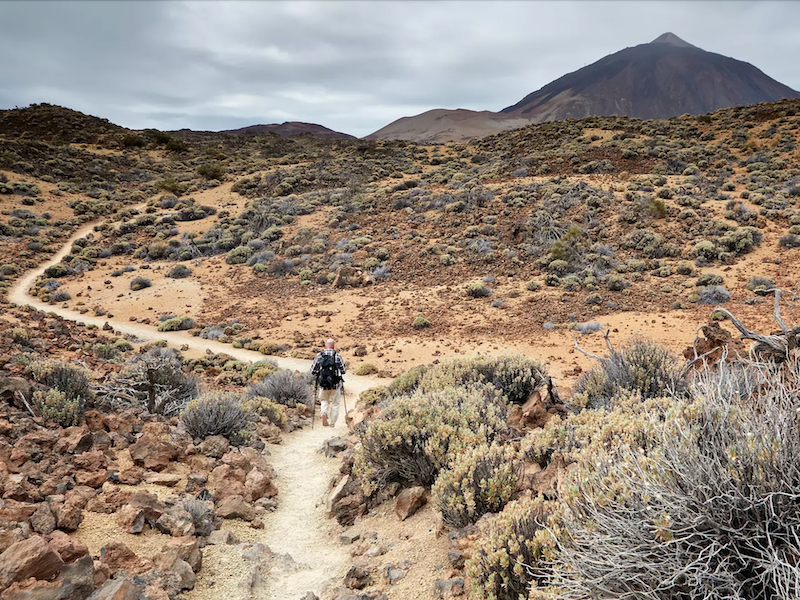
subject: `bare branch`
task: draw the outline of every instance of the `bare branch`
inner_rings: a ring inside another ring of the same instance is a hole
[[[579,346],[576,335],[574,343],[574,348],[586,356],[593,359],[597,360],[598,362],[602,362],[603,360],[602,358],[583,349]]]

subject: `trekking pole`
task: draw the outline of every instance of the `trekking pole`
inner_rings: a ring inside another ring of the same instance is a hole
[[[314,395],[311,402],[312,414],[312,432],[314,428],[315,416],[315,407],[318,394],[318,381],[315,381],[315,384]]]
[[[347,415],[346,395],[344,386],[344,382],[342,380],[341,387],[342,397],[344,405],[344,409],[345,419]]]

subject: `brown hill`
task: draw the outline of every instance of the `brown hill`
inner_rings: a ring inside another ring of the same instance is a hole
[[[496,113],[489,111],[474,111],[463,109],[436,109],[411,117],[404,117],[365,137],[368,140],[406,140],[427,143],[455,140],[460,141],[493,134],[523,126],[530,123],[529,119]]]
[[[505,114],[528,118],[536,122],[606,115],[621,115],[644,119],[663,119],[687,113],[697,115],[728,107],[800,97],[800,93],[772,79],[751,64],[697,48],[671,33],[665,33],[652,42],[625,49],[558,79],[501,111]]]
[[[308,134],[319,137],[339,139],[355,139],[354,136],[344,133],[335,131],[321,125],[311,123],[299,122],[285,122],[281,124],[261,124],[253,125],[237,129],[224,131],[224,133],[274,133],[282,137],[289,137],[299,135]]]
[[[105,119],[85,114],[68,108],[44,103],[22,108],[0,110],[0,135],[9,138],[26,138],[49,142],[66,143],[95,143],[100,135],[117,134],[128,130]]]

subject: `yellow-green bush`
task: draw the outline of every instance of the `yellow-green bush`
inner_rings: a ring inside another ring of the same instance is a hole
[[[246,406],[260,416],[266,417],[271,423],[283,429],[287,424],[287,420],[286,407],[275,402],[267,398],[260,397],[257,397],[246,400]]]
[[[527,600],[531,584],[547,585],[549,565],[558,558],[558,538],[563,535],[560,523],[561,505],[555,501],[545,501],[541,496],[536,498],[524,498],[511,502],[482,528],[481,535],[466,562],[466,581],[470,600]]]
[[[434,483],[441,469],[447,467],[461,454],[470,448],[483,444],[490,444],[506,433],[507,404],[499,392],[490,386],[473,386],[466,388],[451,388],[395,399],[388,408],[372,419],[361,437],[361,445],[355,456],[354,473],[360,477],[365,493],[369,495],[386,483],[395,481],[405,484],[429,486]]]
[[[371,363],[364,363],[358,368],[355,374],[359,376],[366,376],[374,374],[378,372],[378,368]]]
[[[54,388],[46,391],[37,391],[33,393],[32,402],[34,412],[46,420],[56,423],[64,427],[79,425],[83,419],[85,405],[83,397],[68,398],[65,393]]]
[[[87,371],[80,367],[53,360],[35,360],[29,367],[32,376],[35,381],[49,388],[54,388],[63,393],[68,401],[79,400],[84,403],[93,399],[94,395],[90,385],[90,381]]]
[[[395,378],[389,386],[389,391],[392,396],[402,396],[414,393],[418,387],[421,379],[430,368],[426,365],[421,365],[411,369]]]
[[[476,522],[483,514],[498,512],[511,500],[522,468],[522,463],[513,447],[496,445],[491,446],[483,445],[470,449],[458,457],[450,467],[441,471],[432,489],[433,502],[445,522],[455,527],[460,528]]]
[[[358,405],[362,407],[370,407],[379,404],[388,398],[390,395],[389,389],[384,386],[377,386],[377,387],[368,388],[359,395]]]

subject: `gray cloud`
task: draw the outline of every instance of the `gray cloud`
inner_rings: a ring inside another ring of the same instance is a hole
[[[357,135],[365,135],[398,118],[441,107],[499,110],[566,73],[623,48],[650,41],[667,30],[700,47],[752,63],[772,77],[796,89],[800,88],[800,26],[800,4],[789,2],[428,2],[58,2],[0,2],[0,109],[47,101],[101,116],[128,127],[227,129],[255,123],[294,120],[314,122]]]

